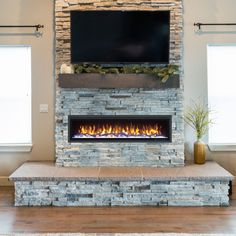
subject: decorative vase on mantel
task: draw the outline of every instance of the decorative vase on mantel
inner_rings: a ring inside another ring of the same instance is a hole
[[[205,158],[206,160],[205,155],[206,157],[205,143],[199,139],[195,142],[194,143],[194,163],[197,164],[204,164],[205,162]]]

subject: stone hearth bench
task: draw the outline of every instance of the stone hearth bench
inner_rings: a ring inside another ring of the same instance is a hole
[[[229,206],[229,198],[228,194],[229,188],[229,182],[233,177],[231,174],[214,162],[208,162],[203,165],[188,164],[184,167],[172,168],[161,168],[133,167],[129,168],[125,167],[107,167],[77,168],[57,167],[51,162],[27,162],[20,167],[10,176],[10,180],[15,182],[15,206],[119,206],[139,206],[143,205],[162,206]]]

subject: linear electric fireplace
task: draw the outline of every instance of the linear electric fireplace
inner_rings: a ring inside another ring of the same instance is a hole
[[[80,116],[70,115],[68,120],[69,122],[69,128],[68,132],[69,142],[92,141],[166,141],[171,142],[171,116]]]

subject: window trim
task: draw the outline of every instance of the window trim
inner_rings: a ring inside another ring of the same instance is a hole
[[[26,143],[12,144],[6,143],[8,144],[0,144],[0,153],[13,152],[26,152],[28,153],[32,151],[33,145],[32,143]]]
[[[209,151],[214,152],[235,152],[236,150],[236,143],[209,143],[209,135],[208,137],[208,144],[207,144]],[[232,43],[209,43],[208,45],[207,43],[207,48],[210,46],[236,46],[236,44]],[[208,75],[207,78],[207,86],[209,86],[208,81]],[[207,98],[209,102],[209,97],[207,94]],[[207,64],[207,68],[208,70],[208,66]],[[208,53],[208,49],[207,50]]]
[[[236,144],[208,144],[208,147],[210,151],[215,152],[235,152],[236,150]]]
[[[1,44],[0,46],[3,47],[15,47],[19,48],[22,47],[26,47],[30,48],[30,63],[31,61],[30,75],[31,79],[30,80],[30,121],[31,119],[30,126],[30,138],[29,143],[0,143],[0,153],[13,152],[18,152],[23,153],[21,152],[26,152],[28,153],[32,151],[33,145],[32,140],[33,136],[32,121],[33,114],[32,113],[32,45],[28,44]]]

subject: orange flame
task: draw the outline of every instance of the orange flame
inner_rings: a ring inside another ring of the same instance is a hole
[[[130,123],[128,124],[96,124],[90,125],[92,124],[86,124],[80,125],[79,129],[78,130],[78,134],[85,135],[97,136],[102,135],[115,135],[120,136],[118,135],[137,136],[154,136],[161,135],[161,126],[157,124],[134,124]]]

